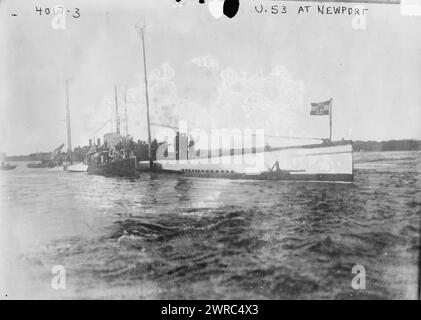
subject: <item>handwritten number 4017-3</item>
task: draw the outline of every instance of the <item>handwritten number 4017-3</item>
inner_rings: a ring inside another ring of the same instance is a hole
[[[63,14],[65,10],[65,8],[63,7],[55,7],[51,9],[52,8],[44,8],[44,11],[41,7],[39,8],[36,6],[35,10],[40,14],[38,15],[42,15],[43,11],[45,15],[50,15],[51,13],[56,14]],[[79,18],[80,16],[80,9],[78,8],[74,8],[74,11],[72,15],[73,18]],[[68,13],[72,12],[69,10],[67,10]]]

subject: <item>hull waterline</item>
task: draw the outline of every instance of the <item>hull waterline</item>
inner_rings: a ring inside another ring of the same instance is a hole
[[[156,162],[162,169],[162,171],[182,174],[186,176],[216,178],[259,180],[280,180],[303,181],[335,181],[346,182],[353,181],[353,165],[352,142],[328,142],[330,143],[317,144],[294,147],[285,147],[275,148],[254,153],[244,154],[237,154],[231,151],[230,154],[208,159],[169,160],[161,159]]]

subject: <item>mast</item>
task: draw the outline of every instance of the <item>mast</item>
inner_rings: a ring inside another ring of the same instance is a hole
[[[67,78],[66,80],[66,95],[67,97],[66,102],[67,100],[66,107],[66,112],[67,130],[68,145],[68,149],[67,151],[69,160],[72,165],[72,154],[71,135],[70,117],[69,102],[69,93],[68,84],[69,80]]]
[[[145,26],[140,27],[136,25],[135,27],[138,32],[141,36],[142,44],[143,59],[144,71],[145,93],[146,100],[147,116],[148,139],[148,155],[150,167],[151,170],[153,167],[153,162],[151,148],[151,134],[150,125],[149,104],[148,89],[147,78],[146,57],[145,51],[144,36],[144,30]]]
[[[128,124],[127,107],[127,86],[125,89],[124,106],[125,104],[125,132],[127,138],[128,135]]]
[[[118,107],[117,90],[117,85],[115,85],[115,96],[116,112],[116,132],[119,133],[120,133],[120,121],[118,113]]]
[[[333,102],[333,98],[331,98],[329,114],[329,128],[330,128],[329,139],[331,142],[332,138],[332,116]]]

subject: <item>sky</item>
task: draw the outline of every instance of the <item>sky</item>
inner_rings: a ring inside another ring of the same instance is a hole
[[[133,25],[145,22],[145,40],[152,122],[174,126],[185,120],[189,129],[263,129],[266,134],[308,137],[327,137],[329,133],[328,116],[310,116],[310,103],[333,99],[333,139],[380,140],[411,138],[421,139],[421,17],[401,16],[399,5],[377,4],[366,5],[365,29],[353,29],[354,15],[317,15],[317,3],[241,0],[239,11],[234,18],[214,18],[209,9],[209,1],[202,5],[195,1],[186,0],[177,6],[174,0],[113,1],[45,1],[0,0],[0,150],[12,155],[52,150],[62,143],[67,143],[65,115],[66,97],[65,79],[69,79],[69,93],[73,147],[88,144],[88,138],[101,138],[104,133],[115,130],[115,109],[114,86],[118,88],[118,102],[123,134],[125,130],[124,104],[126,99],[129,134],[136,139],[146,139],[146,117],[143,64],[140,38]],[[53,14],[45,15],[45,8],[51,8],[58,4],[63,5],[67,11],[65,29],[53,29],[52,24]],[[287,6],[287,14],[257,13],[254,7],[262,4],[269,10],[271,5]],[[297,14],[299,5],[311,5],[309,13]],[[152,137],[162,137],[162,128],[153,126]],[[40,16],[35,7],[44,9]],[[77,7],[80,17],[74,18]]]

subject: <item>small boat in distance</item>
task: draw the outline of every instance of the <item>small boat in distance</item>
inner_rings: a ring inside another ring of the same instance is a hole
[[[2,162],[1,163],[0,169],[3,170],[12,170],[16,168],[17,167],[16,165],[12,165]]]
[[[0,160],[1,164],[0,169],[5,171],[10,170],[12,170],[16,168],[16,165],[11,165],[5,162],[6,160],[6,153],[2,152],[0,152]]]

